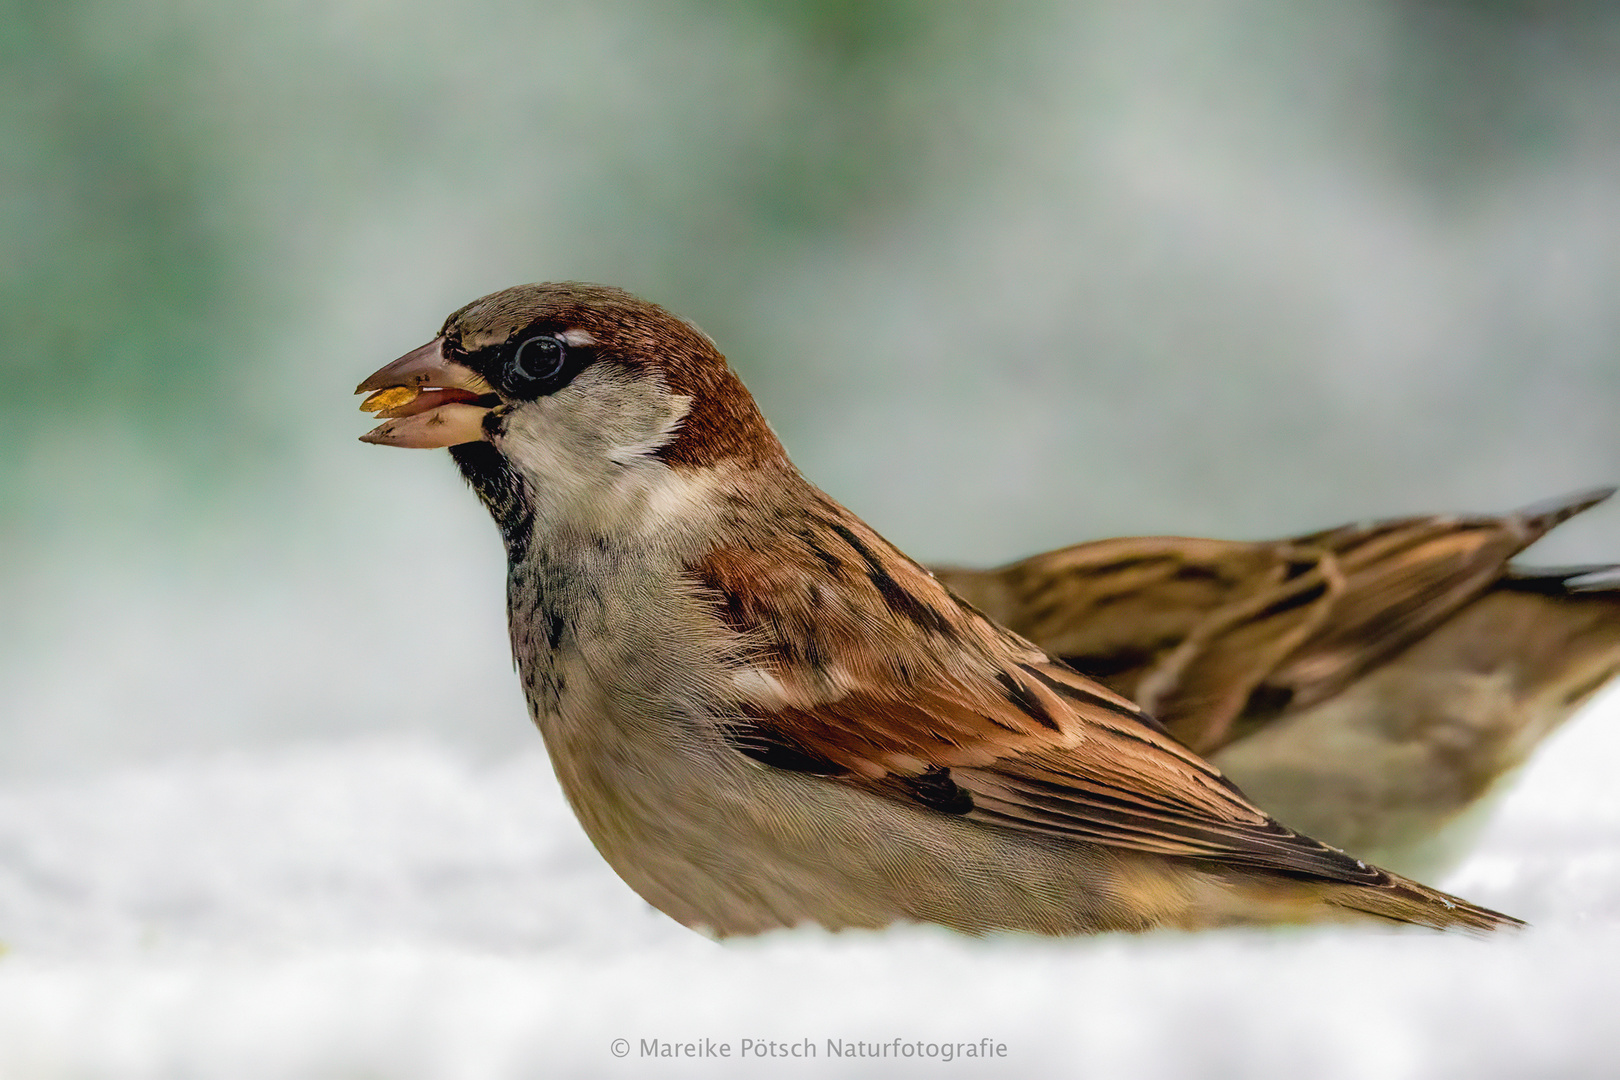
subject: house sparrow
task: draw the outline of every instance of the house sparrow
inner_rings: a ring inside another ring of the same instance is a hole
[[[992,618],[1153,713],[1181,742],[1208,758],[1260,805],[1297,828],[1407,874],[1440,873],[1463,854],[1486,815],[1472,812],[1537,745],[1620,670],[1620,567],[1592,566],[1545,570],[1512,567],[1508,561],[1555,526],[1613,494],[1609,487],[1556,499],[1498,517],[1432,516],[1346,526],[1293,539],[1256,543],[1161,537],[1105,540],[1046,553],[989,572],[937,566],[937,577]]]
[[[408,447],[445,447],[498,525],[508,553],[508,626],[522,686],[564,792],[598,851],[635,891],[679,922],[724,937],[813,922],[832,929],[921,920],[972,933],[1009,930],[1054,934],[1362,918],[1484,930],[1517,922],[1374,867],[1277,823],[1137,706],[983,616],[802,477],[709,337],[669,312],[611,287],[568,283],[511,287],[452,313],[433,340],[375,373],[357,388],[386,420],[362,441]]]

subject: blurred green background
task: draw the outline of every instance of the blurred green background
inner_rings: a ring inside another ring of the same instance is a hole
[[[505,650],[500,545],[445,457],[363,447],[351,387],[373,368],[431,337],[445,313],[477,295],[520,281],[578,278],[621,284],[692,318],[722,344],[807,475],[920,559],[989,562],[1100,535],[1161,532],[1260,538],[1400,512],[1497,509],[1620,477],[1620,6],[1375,0],[1296,4],[897,0],[517,3],[8,1],[0,8],[4,391],[0,411],[0,775],[64,774],[143,758],[365,733],[425,732],[497,754],[531,741]],[[1546,562],[1620,558],[1620,510],[1605,508],[1563,529],[1536,553]]]

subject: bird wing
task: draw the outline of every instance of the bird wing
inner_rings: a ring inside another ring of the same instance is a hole
[[[817,774],[929,808],[1010,829],[1072,837],[1120,848],[1223,862],[1335,882],[1375,885],[1391,880],[1385,873],[1285,827],[1251,804],[1219,771],[1190,751],[1135,705],[984,617],[824,495],[798,528],[783,528],[784,543],[764,550],[739,541],[712,551],[691,568],[695,584],[735,635],[734,714],[725,718],[725,733],[737,749],[767,765]]]
[[[1599,489],[1536,504],[1507,515],[1413,517],[1346,526],[1287,540],[1251,543],[1165,537],[1108,540],[1051,552],[993,571],[944,570],[940,577],[984,604],[991,615],[1154,712],[1178,738],[1206,754],[1273,718],[1322,701],[1431,632],[1505,576],[1510,558],[1560,522],[1608,497],[1614,489]]]

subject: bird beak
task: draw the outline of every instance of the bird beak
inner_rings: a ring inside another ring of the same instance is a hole
[[[359,438],[363,442],[412,448],[446,447],[485,439],[483,420],[499,401],[492,386],[468,367],[444,356],[444,337],[439,337],[381,368],[358,385],[356,393],[372,392],[359,408],[385,418],[385,422]]]

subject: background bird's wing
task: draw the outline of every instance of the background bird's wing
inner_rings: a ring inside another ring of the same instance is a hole
[[[1511,557],[1567,518],[1607,498],[1614,489],[1599,489],[1540,503],[1503,516],[1432,516],[1350,525],[1283,541],[1247,543],[1177,538],[1129,538],[1079,545],[989,571],[941,568],[939,577],[1004,623],[1077,668],[1139,702],[1188,745],[1207,754],[1282,714],[1326,700],[1364,673],[1415,643],[1505,578]]]

